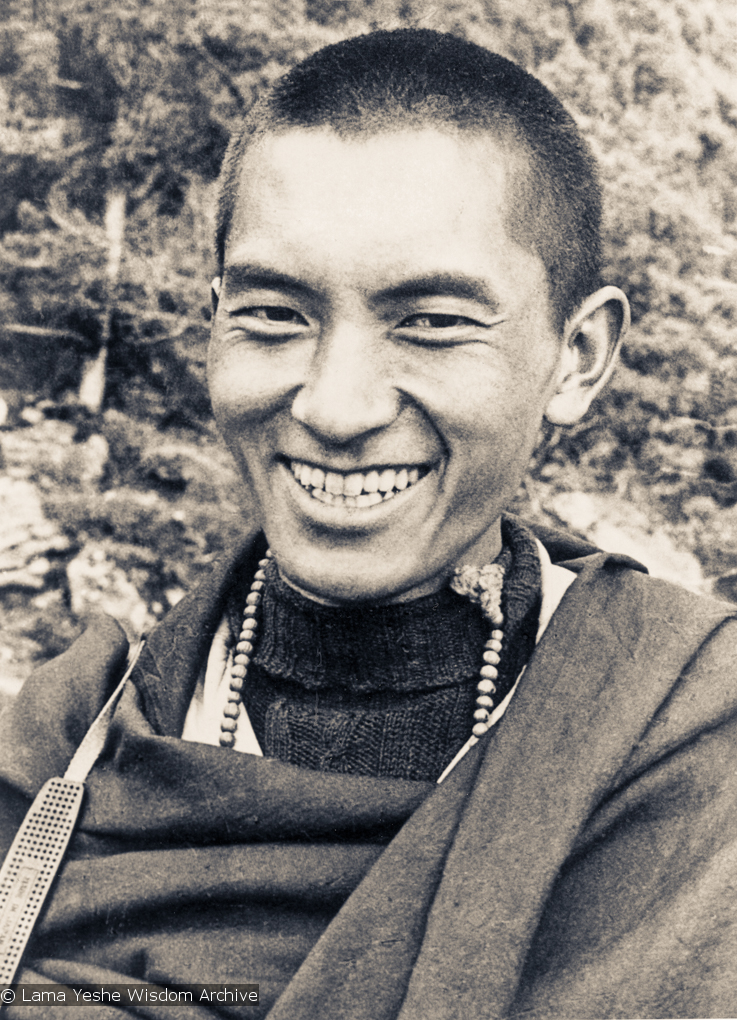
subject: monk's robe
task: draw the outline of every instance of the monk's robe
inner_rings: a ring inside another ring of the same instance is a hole
[[[550,557],[578,573],[537,646],[502,723],[467,754],[442,784],[323,773],[179,739],[188,705],[234,574],[235,561],[222,565],[154,631],[117,709],[103,753],[89,776],[80,821],[17,978],[25,982],[258,982],[261,1001],[223,1014],[279,1020],[484,1020],[495,1017],[737,1017],[737,622],[732,608],[647,577],[627,561],[547,536]],[[30,679],[0,722],[0,849],[4,855],[31,801],[46,779],[62,773],[121,672],[127,644],[117,626],[107,621]],[[44,1008],[43,1017],[119,1017],[120,1010],[106,1006]],[[214,1007],[178,1005],[177,1017],[214,1016]],[[174,1007],[149,1004],[144,1015],[172,1020]],[[40,1017],[39,1007],[14,1005],[7,1017]]]

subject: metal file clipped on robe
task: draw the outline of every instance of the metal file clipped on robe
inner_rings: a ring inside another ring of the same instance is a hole
[[[128,662],[126,670],[115,690],[88,731],[72,759],[64,776],[49,779],[40,790],[27,813],[0,869],[0,985],[12,983],[33,929],[64,856],[82,805],[85,780],[103,748],[113,713],[144,644],[143,637]]]

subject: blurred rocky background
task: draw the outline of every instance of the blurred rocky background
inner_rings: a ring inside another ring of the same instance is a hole
[[[164,614],[239,532],[246,501],[212,426],[204,373],[212,260],[211,189],[233,124],[262,84],[325,43],[372,28],[419,25],[449,30],[501,51],[541,77],[573,112],[601,162],[608,212],[606,231],[607,278],[628,292],[635,320],[611,389],[582,425],[545,434],[519,496],[517,509],[540,521],[562,525],[644,560],[655,574],[737,601],[737,10],[731,0],[463,0],[435,5],[407,0],[2,0],[0,19],[0,697],[14,692],[33,666],[64,649],[94,611],[112,612],[134,634]]]

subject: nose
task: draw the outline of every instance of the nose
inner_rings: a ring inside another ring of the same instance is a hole
[[[346,325],[321,336],[310,365],[308,377],[295,396],[291,415],[322,441],[343,445],[388,426],[398,417],[401,397],[389,379],[386,351],[358,326]]]

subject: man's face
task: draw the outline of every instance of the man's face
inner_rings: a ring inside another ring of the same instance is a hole
[[[429,129],[345,139],[328,129],[297,130],[260,139],[248,150],[228,242],[209,360],[210,391],[217,422],[254,497],[260,520],[285,580],[314,597],[331,601],[408,599],[441,587],[457,564],[491,562],[500,549],[499,517],[515,492],[532,451],[545,407],[556,387],[562,344],[553,327],[545,269],[539,258],[510,239],[505,224],[506,180],[517,161],[491,135],[449,134]]]

